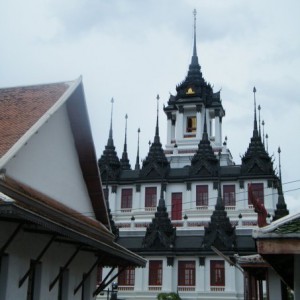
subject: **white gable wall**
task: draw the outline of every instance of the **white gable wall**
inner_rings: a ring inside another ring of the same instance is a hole
[[[46,123],[42,125],[38,132],[29,139],[29,140],[5,166],[6,174],[25,184],[74,209],[89,216],[94,216],[93,210],[86,186],[83,178],[77,154],[65,103],[58,111],[54,113]]]

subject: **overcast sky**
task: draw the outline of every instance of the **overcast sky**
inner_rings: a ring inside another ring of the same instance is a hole
[[[300,210],[300,164],[299,155],[300,137],[299,133],[300,125],[300,2],[296,0],[279,1],[275,0],[177,0],[118,0],[9,0],[0,2],[0,87],[26,85],[74,80],[82,74],[97,155],[101,155],[108,138],[111,105],[110,100],[114,96],[113,135],[119,158],[123,152],[125,116],[128,113],[128,150],[132,166],[134,166],[137,147],[137,129],[141,127],[140,144],[140,155],[143,159],[147,154],[149,140],[153,141],[156,117],[156,95],[160,94],[160,133],[162,145],[166,144],[166,118],[161,107],[168,102],[169,93],[175,94],[175,88],[186,76],[192,53],[193,33],[193,9],[197,8],[197,43],[198,55],[204,78],[214,86],[214,92],[222,89],[221,95],[226,114],[223,120],[223,137],[228,136],[228,146],[237,165],[241,162],[240,156],[246,152],[253,131],[253,85],[257,90],[257,104],[261,105],[261,120],[265,120],[264,133],[269,135],[268,148],[270,155],[274,155],[274,165],[278,168],[278,145],[281,149],[282,175],[286,201],[291,211]]]

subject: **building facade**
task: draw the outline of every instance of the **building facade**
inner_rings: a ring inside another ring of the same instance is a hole
[[[257,118],[256,91],[254,87],[254,103],[253,134],[239,165],[235,163],[222,134],[222,125],[225,113],[221,99],[220,91],[214,92],[212,86],[205,81],[198,61],[195,29],[194,38],[193,53],[186,78],[176,88],[176,95],[171,95],[164,109],[167,125],[167,140],[164,148],[160,142],[158,112],[154,138],[147,155],[140,166],[139,143],[135,166],[131,167],[128,157],[126,131],[122,158],[118,157],[114,144],[111,124],[108,141],[104,151],[98,162],[104,187],[110,210],[110,219],[115,230],[117,242],[147,259],[147,266],[143,269],[127,269],[118,279],[119,297],[123,299],[156,299],[157,294],[163,292],[177,292],[182,299],[244,299],[244,281],[242,272],[235,262],[234,256],[252,255],[256,253],[252,232],[257,225],[257,214],[248,195],[248,186],[251,184],[254,193],[266,209],[270,218],[275,215],[279,218],[284,215],[288,214],[282,193],[280,177],[275,172],[272,160],[266,149]],[[103,274],[107,274],[107,270],[103,269]]]

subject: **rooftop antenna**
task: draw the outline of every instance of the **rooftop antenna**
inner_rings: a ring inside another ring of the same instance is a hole
[[[266,149],[268,153],[268,139],[269,137],[267,133],[266,136]]]

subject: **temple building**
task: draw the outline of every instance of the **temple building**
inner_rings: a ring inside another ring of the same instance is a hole
[[[257,227],[257,214],[247,193],[250,183],[254,194],[264,206],[270,219],[275,215],[277,219],[288,214],[282,191],[280,175],[276,174],[272,159],[267,151],[260,128],[260,119],[257,115],[256,96],[256,89],[253,90],[254,102],[253,119],[244,121],[253,123],[253,132],[248,146],[244,145],[244,154],[240,163],[235,163],[226,142],[222,135],[222,126],[225,114],[220,91],[214,91],[212,86],[204,79],[198,59],[196,43],[196,14],[194,14],[194,29],[193,53],[186,77],[176,88],[176,94],[170,96],[164,108],[167,125],[167,141],[163,148],[159,132],[158,103],[157,107],[157,118],[154,131],[154,138],[147,155],[140,165],[139,134],[136,161],[134,166],[129,162],[127,150],[127,125],[122,158],[118,157],[113,138],[113,115],[111,119],[108,142],[98,162],[109,211],[109,218],[118,243],[146,259],[147,263],[146,268],[127,268],[118,278],[118,297],[125,299],[156,299],[157,294],[172,292],[178,293],[182,299],[244,299],[244,283],[243,270],[236,263],[234,257],[256,255],[256,248],[252,233],[253,229]],[[101,276],[106,277],[109,270],[104,268]]]

